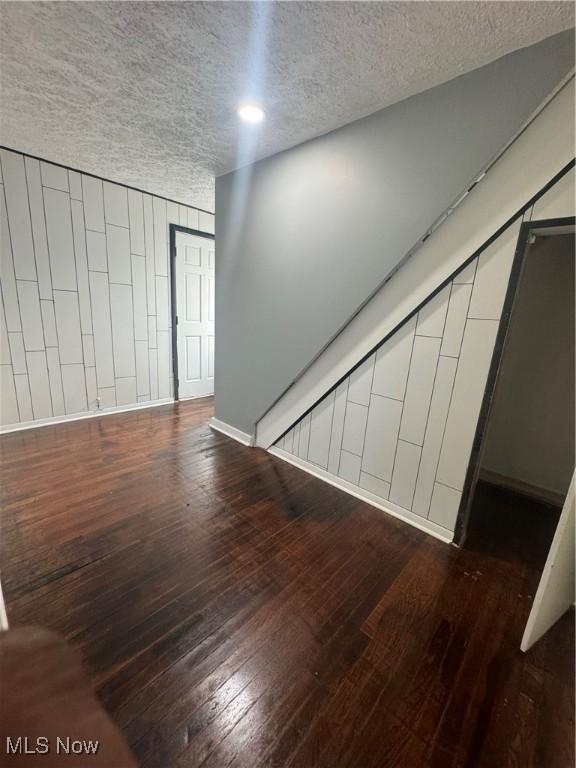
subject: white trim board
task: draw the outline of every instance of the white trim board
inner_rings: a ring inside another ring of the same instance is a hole
[[[235,440],[248,447],[253,447],[254,443],[254,440],[252,436],[216,418],[212,418],[209,423],[209,426],[213,429]]]
[[[5,631],[9,629],[9,626],[5,604],[3,595],[1,581],[0,583],[0,631]]]
[[[526,652],[551,628],[560,617],[574,605],[575,595],[575,535],[574,531],[575,515],[575,476],[573,475],[560,518],[547,558],[521,642],[521,651]]]
[[[166,405],[177,402],[172,398],[164,398],[164,399],[135,404],[122,405],[104,409],[97,411],[83,412],[57,417],[51,417],[31,422],[24,422],[8,426],[0,427],[0,434],[6,434],[24,430],[32,429],[64,423],[78,421],[143,409]]]
[[[402,262],[390,278],[337,335],[257,423],[256,444],[267,449],[363,358],[410,315],[446,280],[574,158],[574,81],[570,80],[497,161],[483,178],[445,220],[411,256]],[[573,179],[574,170],[567,177]]]
[[[446,543],[451,543],[453,539],[453,533],[430,521],[401,508],[389,501],[384,502],[381,498],[342,479],[335,477],[320,467],[311,468],[310,464],[272,445],[268,450],[268,453],[293,465],[345,492],[410,525]]]

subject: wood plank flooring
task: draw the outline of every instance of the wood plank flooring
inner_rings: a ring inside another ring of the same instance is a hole
[[[122,729],[144,768],[386,768],[516,767],[567,768],[574,765],[574,616],[569,614],[526,656],[518,648],[542,566],[542,551],[532,558],[515,557],[479,536],[464,550],[439,542],[262,451],[244,447],[207,427],[213,402],[201,400],[6,435],[0,440],[3,505],[2,579],[10,624],[35,623],[62,632],[81,652],[103,703]],[[489,511],[496,503],[489,493],[479,500]],[[538,530],[541,541],[552,534]]]

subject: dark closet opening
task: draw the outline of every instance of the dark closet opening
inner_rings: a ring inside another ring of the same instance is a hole
[[[496,558],[538,571],[543,568],[574,469],[575,401],[575,249],[574,226],[543,226],[533,223],[523,225],[488,385],[482,410],[468,482],[468,500],[459,517],[460,540],[466,547],[490,554]]]

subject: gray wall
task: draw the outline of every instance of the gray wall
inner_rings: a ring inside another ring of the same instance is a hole
[[[237,172],[216,179],[216,417],[247,432],[403,258],[438,216],[451,204],[573,66],[573,32],[567,32],[503,58],[487,66],[340,129]]]
[[[573,236],[559,236],[537,242],[528,254],[519,289],[487,431],[482,467],[510,479],[563,495],[567,492],[574,469],[574,425],[575,314],[574,299],[575,261]]]

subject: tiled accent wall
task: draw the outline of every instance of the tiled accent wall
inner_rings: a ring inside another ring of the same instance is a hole
[[[0,279],[2,303],[0,307],[0,424],[7,427],[104,409],[160,401],[173,397],[169,260],[169,223],[214,233],[214,215],[6,150],[0,151]]]
[[[372,498],[411,520],[426,520],[429,528],[449,536],[454,529],[475,432],[495,343],[521,222],[517,220],[497,240],[457,274],[450,283],[437,293],[411,318],[335,389],[331,391],[276,444],[277,449],[312,469],[319,469],[365,492]]]

